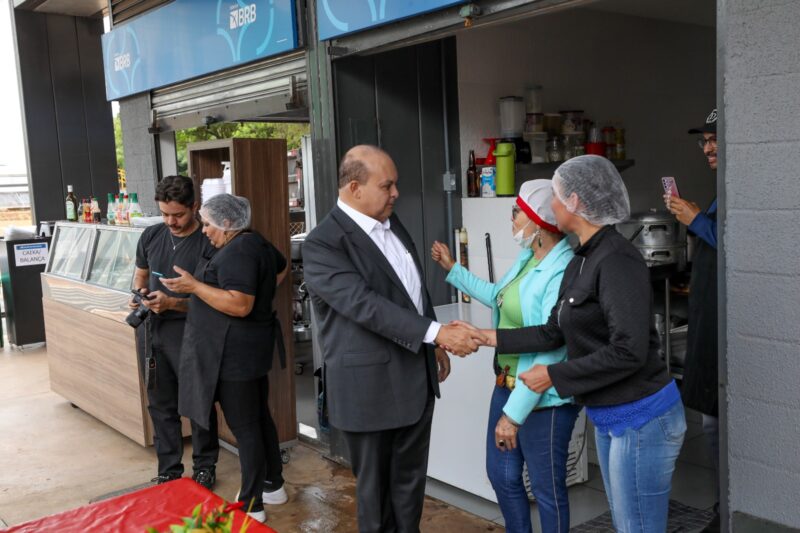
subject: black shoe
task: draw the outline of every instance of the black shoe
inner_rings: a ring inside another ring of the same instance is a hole
[[[161,474],[151,480],[151,483],[158,485],[172,481],[183,477],[179,474]]]
[[[215,468],[200,468],[195,471],[192,477],[193,480],[202,486],[211,491],[216,481]]]

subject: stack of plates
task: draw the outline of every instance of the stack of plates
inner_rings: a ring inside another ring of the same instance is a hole
[[[215,178],[213,179],[206,179],[202,182],[201,199],[203,203],[214,196],[225,193],[229,190],[222,178]]]

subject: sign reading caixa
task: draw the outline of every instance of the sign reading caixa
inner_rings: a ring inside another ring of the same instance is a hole
[[[463,3],[467,0],[317,0],[317,15],[319,40],[327,40],[373,27],[454,5]]]
[[[115,100],[134,94],[165,86],[256,60],[287,52],[298,47],[295,0],[175,0],[170,3],[118,26],[102,37],[107,100]]]

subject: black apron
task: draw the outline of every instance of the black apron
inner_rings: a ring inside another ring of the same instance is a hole
[[[179,413],[208,430],[210,414],[213,407],[227,333],[230,326],[230,317],[214,309],[195,295],[191,295],[183,341],[180,372]],[[194,275],[202,283],[207,283],[206,274],[210,260],[200,260]]]
[[[682,387],[682,395],[685,406],[707,415],[718,416],[718,314],[717,267],[717,250],[701,238],[697,238],[697,246],[692,262],[688,315],[687,349]],[[716,213],[706,215],[716,221]]]
[[[209,428],[211,411],[216,398],[216,391],[223,359],[228,332],[234,319],[230,316],[216,310],[196,296],[192,294],[189,304],[183,341],[180,372],[179,412],[205,429]],[[286,352],[281,325],[276,313],[273,314],[274,335],[282,370],[286,368]],[[198,265],[195,276],[200,282],[209,283],[206,274],[210,261],[204,259]]]

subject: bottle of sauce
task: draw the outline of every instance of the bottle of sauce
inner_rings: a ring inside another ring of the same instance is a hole
[[[469,164],[466,176],[469,197],[480,197],[480,178],[476,168],[474,150],[470,150],[469,155]]]
[[[468,269],[469,264],[468,259],[468,236],[466,228],[462,227],[459,234],[460,259],[460,263],[463,268]],[[465,293],[462,292],[462,302],[467,303],[471,303],[471,297]]]
[[[107,193],[107,212],[106,216],[108,225],[115,225],[116,209],[116,201],[114,195],[111,193]]]
[[[96,223],[100,223],[102,218],[102,214],[99,205],[99,203],[96,197],[92,197],[91,208],[92,222]]]
[[[66,217],[68,221],[74,222],[78,222],[78,211],[79,205],[78,200],[73,191],[73,186],[68,184],[67,188],[68,194],[67,194],[65,203],[66,209]]]

